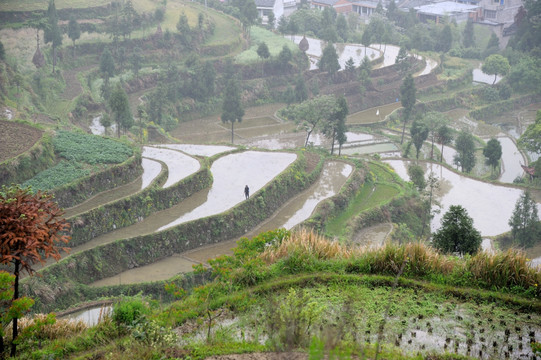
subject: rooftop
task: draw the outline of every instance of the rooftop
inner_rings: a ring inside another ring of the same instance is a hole
[[[442,2],[415,7],[414,9],[419,12],[441,16],[450,15],[448,14],[458,13],[471,12],[476,10],[480,7],[477,5],[471,5],[453,2],[451,0]]]

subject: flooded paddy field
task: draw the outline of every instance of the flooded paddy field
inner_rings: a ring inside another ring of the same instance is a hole
[[[485,236],[495,236],[506,232],[510,230],[508,223],[513,211],[516,202],[522,193],[521,189],[493,184],[470,178],[456,173],[440,165],[430,163],[426,173],[433,172],[438,178],[440,187],[435,194],[441,206],[441,211],[433,216],[430,230],[435,231],[441,226],[441,219],[451,205],[462,205],[468,212],[469,216],[473,218],[475,227]],[[406,169],[408,162],[400,160],[385,160],[384,162],[392,166],[403,179],[409,180]],[[541,211],[541,203],[538,202],[538,207]]]
[[[400,101],[393,103],[373,108],[368,109],[352,114],[347,117],[346,124],[349,125],[363,125],[375,123],[379,122],[384,121],[386,117],[394,111],[402,106]]]
[[[267,221],[245,235],[250,238],[262,232],[278,228],[290,229],[296,225],[309,218],[316,207],[320,202],[338,193],[352,172],[354,167],[344,162],[338,161],[330,161],[325,164],[320,177],[316,183],[302,193],[292,199],[281,208]],[[206,262],[210,259],[222,255],[231,255],[238,239],[231,239],[220,243],[206,246],[173,256],[139,268],[129,270],[115,276],[101,280],[92,284],[92,286],[100,286],[133,283],[137,283],[162,280],[166,280],[179,273],[184,273],[192,271],[192,265]]]
[[[529,343],[541,340],[541,315],[491,301],[468,301],[439,290],[427,291],[421,289],[399,287],[395,289],[383,286],[359,286],[355,283],[347,284],[326,283],[303,287],[303,294],[309,302],[320,305],[323,310],[314,319],[310,334],[324,338],[330,328],[339,331],[356,344],[374,344],[378,342],[393,345],[403,353],[421,358],[431,358],[430,354],[446,354],[450,358],[501,359],[535,359]],[[266,341],[260,334],[262,324],[260,320],[275,309],[264,308],[273,298],[274,304],[287,304],[288,291],[276,291],[271,294],[257,295],[253,306],[240,316],[221,321],[216,325],[238,341],[242,341],[246,335],[249,340]],[[380,320],[386,317],[379,339]],[[204,326],[200,330],[204,337]],[[202,336],[198,333],[189,336]],[[387,317],[386,310],[389,304]]]
[[[185,214],[168,224],[163,226],[157,230],[161,231],[188,221],[217,214],[229,209],[244,200],[244,186],[249,185],[251,195],[256,192],[295,161],[298,155],[291,153],[263,152],[252,151],[245,152],[227,155],[216,160],[211,167],[211,172],[214,180],[208,194],[207,201],[200,206]]]
[[[167,188],[179,182],[179,181],[196,172],[200,169],[200,165],[198,161],[192,157],[178,151],[167,149],[145,146],[143,149],[143,157],[154,159],[165,163],[168,169],[168,178],[162,188]]]

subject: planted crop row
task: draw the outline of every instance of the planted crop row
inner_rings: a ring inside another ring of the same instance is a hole
[[[31,186],[33,190],[37,190],[46,191],[54,189],[86,176],[90,174],[90,170],[88,169],[82,164],[75,161],[62,161],[55,166],[42,171],[33,178],[23,183],[23,187]]]
[[[111,139],[104,138],[99,136],[89,135],[81,133],[75,133],[64,131],[59,131],[53,141],[56,153],[61,157],[68,160],[93,164],[114,164],[123,162],[133,155],[133,151],[129,146]]]

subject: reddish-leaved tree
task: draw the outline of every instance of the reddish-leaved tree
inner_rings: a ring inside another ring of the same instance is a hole
[[[13,272],[15,276],[13,300],[19,299],[19,284],[20,272],[25,269],[31,276],[35,271],[32,266],[38,262],[42,263],[50,256],[58,260],[60,256],[60,251],[68,249],[58,247],[58,243],[67,243],[71,237],[65,232],[69,230],[69,224],[61,217],[64,213],[53,200],[52,196],[45,193],[38,192],[34,195],[29,188],[23,189],[18,186],[3,186],[0,190],[0,264],[13,264]],[[11,349],[11,356],[15,356],[16,350],[15,340],[18,334],[17,317],[13,317],[13,339]]]

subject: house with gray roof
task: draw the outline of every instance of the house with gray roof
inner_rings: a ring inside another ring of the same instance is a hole
[[[262,23],[267,25],[268,21],[268,17],[270,13],[273,13],[276,21],[275,24],[277,24],[279,20],[283,16],[287,16],[291,14],[296,8],[296,0],[255,0],[255,2],[259,17],[262,19]]]
[[[444,17],[455,21],[458,23],[466,21],[469,19],[476,21],[482,14],[482,8],[478,5],[465,4],[451,1],[442,1],[444,2],[433,3],[416,7],[414,7],[418,17],[422,21],[432,21],[439,23]]]

